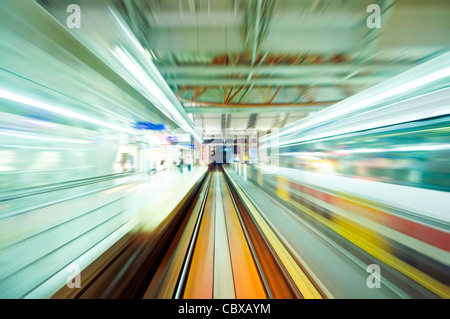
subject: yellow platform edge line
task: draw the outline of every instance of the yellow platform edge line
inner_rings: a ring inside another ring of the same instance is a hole
[[[355,244],[376,258],[404,274],[439,296],[446,299],[450,298],[450,289],[444,284],[410,265],[367,240],[349,231],[341,225],[334,223],[319,215],[305,206],[293,200],[289,200],[290,204],[291,204],[334,231]],[[359,227],[355,225],[354,227]]]
[[[266,237],[282,262],[303,296],[307,299],[323,299],[323,297],[312,282],[300,267],[286,248],[260,214],[254,205],[248,200],[247,196],[227,173],[231,182],[239,193],[242,199],[253,216]]]

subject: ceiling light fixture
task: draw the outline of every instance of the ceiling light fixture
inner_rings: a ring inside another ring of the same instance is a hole
[[[116,125],[83,115],[73,111],[68,110],[58,106],[52,105],[42,101],[20,95],[6,90],[0,89],[0,98],[1,98],[16,102],[31,106],[57,114],[76,119],[93,124],[100,126],[110,128],[119,131],[131,134],[135,134],[135,131]]]
[[[450,76],[450,53],[447,53],[435,59],[427,62],[421,65],[369,89],[338,103],[311,116],[291,124],[289,128],[283,129],[273,133],[260,139],[260,142],[265,142],[275,138],[283,136],[306,129],[338,119],[343,116],[348,115],[358,110],[362,110],[375,104],[388,99],[396,97],[425,85],[445,78]]]
[[[189,119],[184,111],[182,106],[169,87],[160,73],[155,66],[145,50],[117,13],[111,7],[111,12],[127,38],[130,42],[132,51],[140,56],[136,60],[124,47],[114,46],[112,53],[116,59],[122,64],[128,72],[127,81],[133,83],[132,85],[170,119],[180,126],[183,129],[188,132],[198,141],[202,144],[203,140],[199,134],[194,128],[192,123],[189,123]],[[145,67],[140,65],[144,61]]]

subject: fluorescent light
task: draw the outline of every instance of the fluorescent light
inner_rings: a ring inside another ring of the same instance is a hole
[[[83,140],[63,139],[57,138],[53,138],[38,136],[16,133],[4,132],[0,132],[0,137],[1,135],[5,136],[9,136],[23,138],[39,140],[48,141],[79,144],[88,144],[91,142]]]
[[[50,112],[76,119],[91,123],[97,125],[113,129],[119,131],[134,134],[134,131],[126,128],[115,125],[86,116],[66,109],[24,96],[0,89],[0,98],[6,99],[31,106],[39,108]]]
[[[193,127],[182,115],[179,110],[175,107],[174,103],[179,103],[177,99],[158,70],[150,59],[149,55],[134,35],[123,21],[119,14],[116,13],[114,9],[110,7],[113,16],[125,35],[130,41],[133,47],[145,61],[147,66],[152,72],[152,76],[154,76],[159,84],[163,87],[167,94],[163,92],[155,83],[135,60],[125,51],[117,47],[113,51],[114,56],[126,67],[128,71],[134,70],[136,72],[129,72],[142,83],[148,84],[148,86],[142,86],[144,89],[144,95],[149,95],[153,96],[153,99],[148,99],[167,116],[185,130],[189,132],[201,143],[203,140],[196,130]],[[170,95],[174,102],[170,101],[168,94]],[[154,58],[156,58],[155,54],[151,51]],[[148,90],[150,86],[153,90]],[[172,119],[176,117],[176,121]],[[182,109],[181,105],[178,106]]]
[[[415,151],[437,151],[450,150],[450,144],[438,144],[436,145],[423,145],[407,146],[397,147],[392,149],[392,151],[410,152]]]
[[[125,50],[116,46],[112,52],[116,58],[140,83],[141,87],[145,88],[142,93],[159,109],[169,118],[180,125],[183,128],[189,132],[200,142],[202,141],[201,137],[197,133],[180,113],[168,98],[156,84],[147,74],[131,55]]]
[[[441,151],[450,150],[450,144],[439,144],[437,145],[425,145],[403,146],[399,147],[379,148],[369,148],[353,149],[349,150],[345,149],[336,151],[336,152],[347,153],[374,153],[397,152],[413,152],[436,151]]]
[[[4,147],[13,148],[18,149],[16,148],[23,149],[30,149],[49,150],[54,150],[73,151],[83,152],[87,151],[82,149],[64,148],[45,147],[28,146],[18,145],[1,144],[3,145],[0,146]]]
[[[129,70],[146,89],[146,93],[150,95],[152,103],[158,104],[157,107],[168,117],[173,120],[173,116],[179,121],[183,119],[177,111],[172,104],[156,85],[148,76],[131,56],[124,50],[116,46],[113,53],[116,58]]]
[[[45,127],[52,128],[58,128],[56,127],[58,126],[53,123],[45,121],[30,119],[26,119],[23,121],[30,123],[34,125]]]
[[[450,67],[446,67],[426,75],[400,85],[391,88],[366,98],[362,98],[358,101],[354,102],[352,100],[348,101],[348,99],[338,103],[333,106],[333,112],[327,113],[328,108],[321,112],[316,113],[315,117],[309,120],[300,120],[298,124],[288,129],[279,131],[262,138],[260,141],[263,142],[278,136],[286,135],[305,128],[308,128],[320,123],[325,123],[330,120],[337,118],[344,115],[369,106],[381,101],[401,94],[424,85],[444,78],[450,76]]]
[[[426,117],[434,117],[448,114],[448,96],[450,93],[450,88],[445,88],[439,90],[419,95],[390,104],[385,104],[375,109],[364,109],[354,117],[352,125],[346,124],[347,119],[343,119],[340,123],[337,120],[337,125],[325,126],[326,130],[320,130],[316,133],[308,134],[306,136],[300,135],[278,144],[275,142],[271,142],[277,145],[296,144],[310,140],[321,139],[326,138],[331,130],[333,136],[380,127],[413,121],[423,118],[421,114],[416,115],[414,112],[404,112],[400,115],[393,117],[386,116],[380,119],[374,119],[370,121],[358,121],[358,119],[370,118],[370,113],[377,112],[381,110],[398,109],[403,105],[414,106],[412,105],[423,107],[425,102],[434,105],[432,109],[427,110]],[[266,143],[261,143],[263,148],[271,147]],[[442,101],[439,104],[437,100]]]

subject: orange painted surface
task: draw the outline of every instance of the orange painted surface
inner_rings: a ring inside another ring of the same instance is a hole
[[[190,268],[183,297],[185,299],[212,299],[213,295],[214,263],[214,213],[213,208],[215,207],[213,198],[214,190],[214,179],[209,190],[208,197],[205,205],[205,209],[200,226],[198,235],[193,254]]]
[[[222,177],[221,181],[221,185],[226,221],[232,267],[235,286],[236,299],[266,299],[267,295],[252,256],[239,220],[226,186],[224,179]]]

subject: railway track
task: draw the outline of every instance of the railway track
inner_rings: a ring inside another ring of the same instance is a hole
[[[133,232],[124,237],[82,273],[83,282],[81,288],[75,289],[64,287],[52,297],[56,298],[107,298],[183,299],[262,299],[321,298],[325,297],[313,280],[294,259],[265,221],[221,166],[212,165],[203,180],[187,199],[153,232]]]

